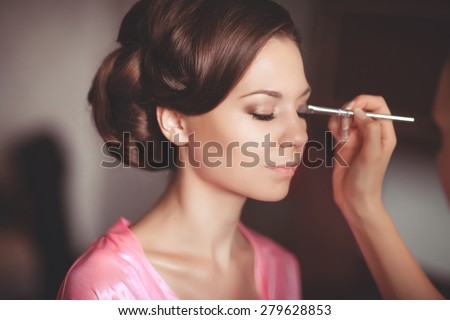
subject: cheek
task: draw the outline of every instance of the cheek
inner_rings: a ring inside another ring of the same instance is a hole
[[[212,130],[196,130],[195,135],[197,146],[190,149],[191,155],[196,161],[193,168],[198,176],[204,181],[218,188],[246,197],[263,201],[278,201],[284,198],[288,193],[291,177],[282,176],[266,168],[265,157],[268,153],[274,154],[274,150],[263,148],[264,137],[268,130],[261,130],[262,126],[250,123],[227,126],[210,122]]]
[[[220,160],[220,167],[224,166],[228,168],[240,168],[243,163],[255,162],[254,157],[260,159],[264,154],[261,146],[265,136],[269,130],[260,125],[254,120],[239,113],[230,115],[223,112],[212,116],[206,117],[200,120],[194,130],[194,136],[200,147],[195,148],[194,152],[197,160],[201,159],[203,164],[209,164],[213,161]],[[259,164],[260,161],[255,161]]]

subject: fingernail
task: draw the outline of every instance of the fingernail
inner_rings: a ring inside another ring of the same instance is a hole
[[[367,116],[362,110],[358,108],[359,109],[355,109],[354,112],[355,117],[360,120],[364,120],[368,117]]]
[[[349,110],[353,110],[352,109],[355,104],[355,101],[352,101],[343,109],[349,111]]]
[[[343,117],[341,121],[341,135],[342,139],[348,139],[349,134],[348,133],[350,126],[350,118],[346,117]]]

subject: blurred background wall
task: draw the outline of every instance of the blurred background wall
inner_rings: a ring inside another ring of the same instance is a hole
[[[92,123],[86,96],[93,77],[104,56],[113,49],[121,18],[135,1],[128,0],[66,1],[56,0],[29,1],[21,0],[0,0],[0,298],[37,299],[54,297],[60,281],[75,257],[82,253],[92,241],[122,216],[134,221],[150,209],[167,184],[167,173],[150,173],[128,168],[107,169],[99,167],[103,158],[102,143]],[[336,107],[360,93],[384,95],[395,114],[416,116],[416,124],[398,124],[399,143],[385,181],[384,200],[403,237],[434,282],[448,295],[450,284],[450,214],[438,181],[433,161],[439,145],[439,136],[431,120],[431,109],[440,69],[450,41],[450,7],[447,1],[369,1],[279,0],[291,13],[302,35],[306,73],[313,89],[311,103]],[[242,219],[252,227],[270,236],[294,252],[301,262],[304,297],[308,299],[363,299],[380,298],[350,231],[332,201],[329,168],[310,169],[302,168],[293,181],[289,197],[278,203],[247,202]],[[324,141],[326,119],[317,119],[309,123],[310,138]]]

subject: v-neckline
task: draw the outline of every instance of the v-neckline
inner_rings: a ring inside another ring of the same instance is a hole
[[[169,299],[176,300],[181,300],[156,269],[146,255],[143,247],[141,243],[134,233],[131,231],[130,227],[132,223],[123,216],[120,220],[124,225],[129,237],[133,242],[139,256],[147,270],[151,273],[152,277],[164,288],[164,295],[169,297]],[[249,243],[253,251],[254,260],[253,263],[253,271],[256,290],[260,300],[267,299],[264,288],[265,271],[261,262],[261,254],[257,244],[247,227],[241,222],[239,222],[238,227],[242,234]]]

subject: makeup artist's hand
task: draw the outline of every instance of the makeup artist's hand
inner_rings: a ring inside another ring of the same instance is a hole
[[[333,132],[336,142],[345,139],[345,126],[347,126],[347,142],[338,153],[348,166],[338,163],[335,157],[333,176],[333,188],[335,201],[350,224],[368,220],[375,217],[376,208],[382,208],[381,196],[383,179],[391,156],[396,144],[396,138],[392,120],[374,120],[366,116],[364,112],[390,114],[390,111],[383,97],[364,95],[357,97],[342,108],[355,111],[354,119],[348,118],[331,117],[328,128]]]

